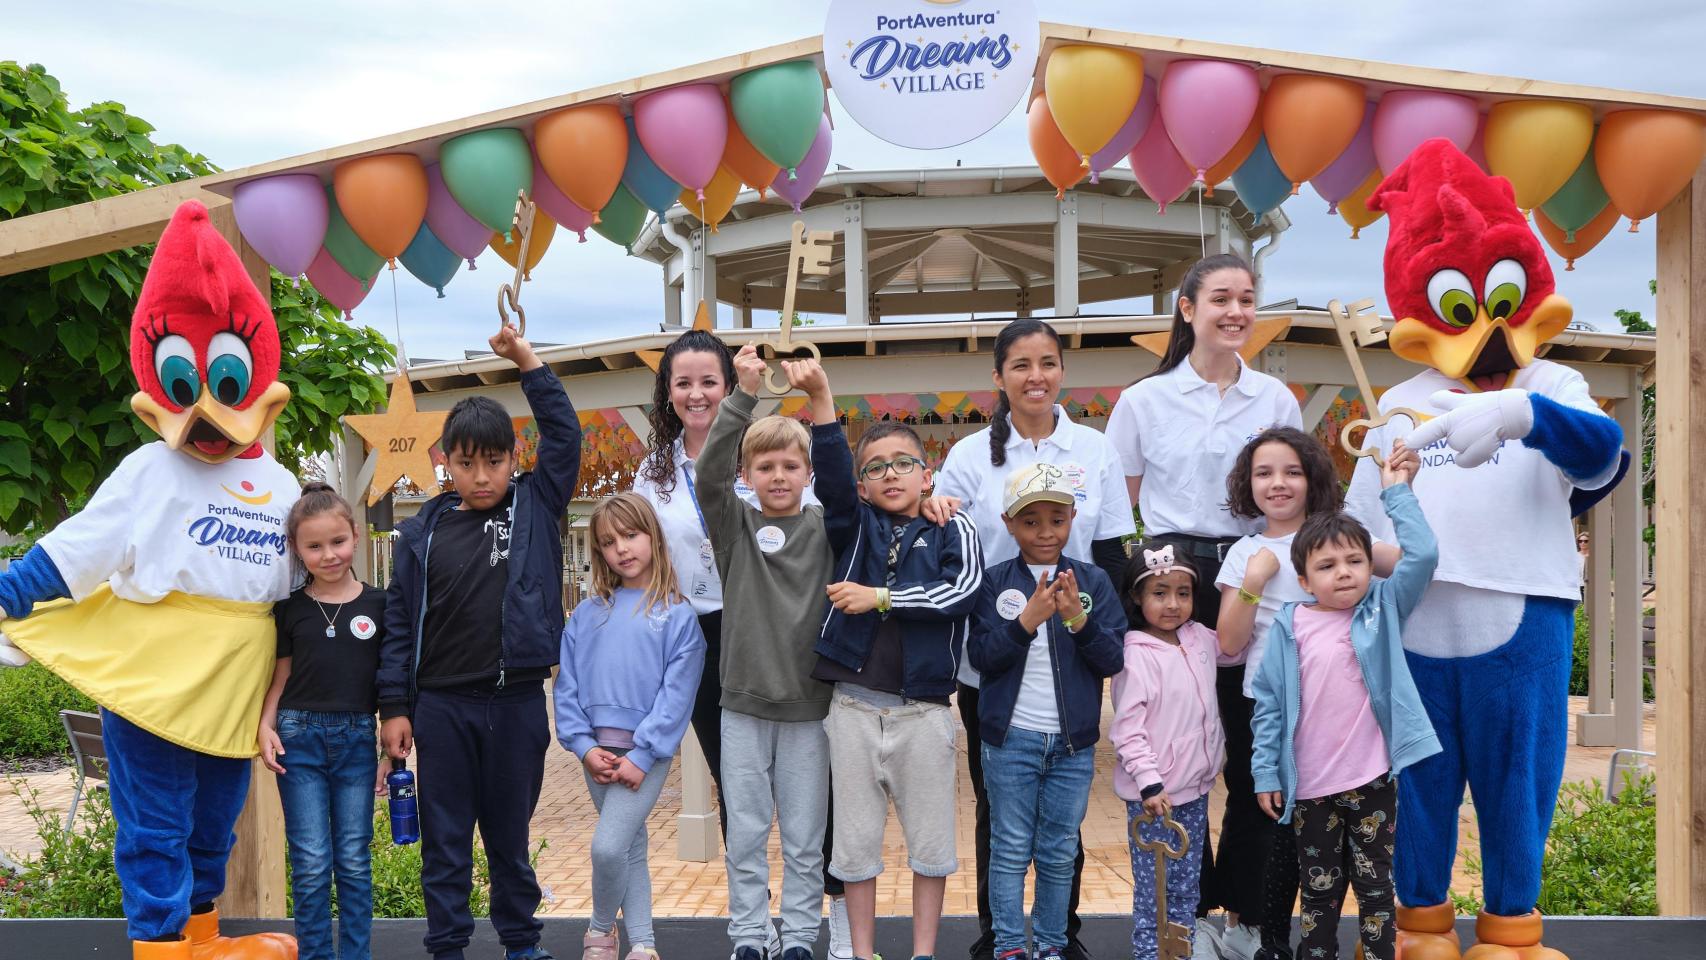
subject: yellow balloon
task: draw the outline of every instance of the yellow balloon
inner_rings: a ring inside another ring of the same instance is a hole
[[[541,209],[537,209],[529,243],[527,261],[523,269],[523,280],[530,280],[530,272],[542,259],[551,243],[557,226],[556,222]],[[514,242],[505,241],[503,234],[494,232],[490,241],[490,247],[512,266],[516,266],[520,250],[520,233],[516,230]]]
[[[1377,168],[1363,182],[1359,187],[1337,205],[1338,212],[1342,218],[1352,229],[1351,239],[1359,239],[1360,229],[1369,226],[1384,216],[1384,212],[1370,209],[1366,202],[1385,177]]]
[[[1088,168],[1090,155],[1107,145],[1129,118],[1138,101],[1144,80],[1142,57],[1134,51],[1094,45],[1068,45],[1056,49],[1050,56],[1045,69],[1044,86],[1049,110],[1065,139],[1080,156],[1082,166]]]
[[[1514,188],[1517,206],[1525,211],[1537,208],[1561,188],[1585,159],[1594,136],[1593,111],[1587,104],[1547,100],[1515,100],[1498,103],[1490,109],[1485,125],[1484,146],[1490,174],[1507,178]]]
[[[703,210],[701,202],[692,190],[683,190],[678,197],[679,201],[687,210],[701,216],[703,222],[709,225],[713,233],[717,232],[717,224],[729,214],[743,181],[725,166],[719,165],[717,172],[704,190]]]

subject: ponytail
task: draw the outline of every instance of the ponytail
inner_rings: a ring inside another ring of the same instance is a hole
[[[1048,323],[1032,318],[1021,318],[1008,322],[996,337],[994,348],[994,369],[999,374],[1013,345],[1027,336],[1043,335],[1052,339],[1058,352],[1065,358],[1061,337]],[[998,391],[990,428],[990,463],[996,467],[1004,467],[1006,462],[1005,446],[1011,435],[1010,406],[1006,391]]]
[[[1194,328],[1184,315],[1181,302],[1188,300],[1195,301],[1203,278],[1219,270],[1238,269],[1253,277],[1253,270],[1243,258],[1233,253],[1224,253],[1202,258],[1189,269],[1182,280],[1175,303],[1174,316],[1168,344],[1155,370],[1138,379],[1139,381],[1168,373],[1186,359],[1194,347],[1195,339]]]

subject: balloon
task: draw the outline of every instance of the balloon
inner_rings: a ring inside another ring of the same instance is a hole
[[[1263,97],[1261,109],[1266,140],[1276,165],[1290,180],[1294,195],[1302,182],[1319,176],[1349,147],[1358,135],[1366,111],[1366,92],[1360,83],[1339,77],[1305,74],[1286,74],[1274,78]]]
[[[1264,135],[1246,161],[1232,176],[1234,188],[1241,202],[1259,219],[1278,207],[1291,194],[1292,182],[1279,167]]]
[[[398,153],[362,157],[342,162],[333,171],[333,184],[339,208],[356,234],[373,250],[395,266],[395,260],[412,241],[424,219],[429,197],[429,185],[421,160],[413,154]]]
[[[610,202],[601,212],[600,216],[593,229],[602,236],[625,248],[629,248],[639,234],[647,219],[647,208],[624,186],[619,185]]]
[[[808,59],[769,65],[737,76],[730,83],[729,101],[741,131],[762,156],[784,169],[791,181],[815,142],[826,104],[823,80],[816,64]]]
[[[1091,166],[1090,155],[1107,146],[1130,118],[1138,103],[1144,82],[1142,57],[1134,51],[1098,45],[1074,44],[1059,47],[1050,55],[1045,68],[1044,89],[1049,111],[1061,134],[1079,156],[1081,166],[1088,170]]]
[[[719,167],[718,173],[704,191],[705,197],[700,201],[693,191],[681,190],[678,201],[688,210],[698,215],[713,233],[717,232],[717,226],[727,215],[733,206],[741,186],[741,180],[726,167]]]
[[[1461,150],[1466,150],[1474,137],[1479,119],[1478,108],[1474,100],[1464,96],[1428,90],[1395,90],[1384,95],[1376,108],[1372,135],[1378,167],[1384,170],[1395,170],[1423,141],[1436,137],[1447,137]]]
[[[1481,168],[1484,172],[1488,170],[1488,164],[1485,149],[1486,117],[1481,116],[1478,121],[1476,132],[1468,147],[1464,151],[1467,156]]]
[[[418,229],[414,238],[399,258],[403,265],[412,275],[437,291],[438,298],[444,298],[443,288],[453,277],[462,263],[464,258],[444,245],[432,232],[427,224],[423,223]]]
[[[1360,186],[1370,173],[1377,169],[1372,136],[1375,108],[1374,103],[1368,103],[1358,129],[1350,143],[1327,168],[1311,179],[1311,185],[1329,204],[1328,213],[1336,213],[1341,202]]]
[[[264,259],[283,274],[294,277],[302,275],[320,251],[329,224],[329,209],[325,192],[317,176],[310,174],[285,174],[245,182],[236,186],[233,197],[235,219],[244,239]]]
[[[1130,155],[1129,160],[1137,181],[1147,195],[1157,203],[1159,212],[1164,215],[1168,204],[1180,197],[1190,186],[1193,180],[1192,171],[1177,151],[1167,129],[1164,116],[1158,112],[1146,132]]]
[[[1207,169],[1225,156],[1239,140],[1255,113],[1262,92],[1256,72],[1247,65],[1217,60],[1178,60],[1169,64],[1164,72],[1159,93],[1159,112],[1180,156],[1192,169],[1196,179],[1205,180]]]
[[[553,239],[557,224],[543,209],[536,208],[526,263],[523,267],[523,281],[531,280],[530,272],[543,258]],[[495,232],[490,235],[491,248],[512,267],[517,266],[521,241],[519,231],[515,231],[513,237],[507,239],[504,234]]]
[[[1631,221],[1630,232],[1635,232],[1639,221],[1654,214],[1690,182],[1706,153],[1706,119],[1693,114],[1661,109],[1635,109],[1609,113],[1602,119],[1594,151],[1598,176],[1613,205]]]
[[[1550,221],[1564,231],[1565,241],[1572,243],[1576,241],[1575,234],[1602,213],[1610,201],[1599,179],[1596,167],[1594,149],[1592,145],[1571,177],[1540,207]]]
[[[384,264],[384,259],[368,247],[356,234],[339,209],[332,186],[325,186],[324,193],[328,202],[329,221],[324,241],[324,247],[349,276],[356,278],[364,287]]]
[[[1384,178],[1380,170],[1376,169],[1353,191],[1338,204],[1337,212],[1352,229],[1351,239],[1359,239],[1360,229],[1370,225],[1384,216],[1384,212],[1370,209],[1366,202]]]
[[[808,152],[798,163],[794,171],[779,172],[770,187],[777,195],[791,204],[794,212],[800,212],[803,204],[815,189],[827,168],[832,146],[832,131],[828,115],[821,114],[817,136]]]
[[[493,128],[464,134],[446,142],[440,147],[440,168],[450,193],[462,208],[489,229],[508,236],[512,225],[518,193],[532,190],[532,153],[521,131],[509,128]]]
[[[615,104],[595,103],[565,108],[541,118],[534,128],[534,144],[539,160],[557,187],[576,205],[584,210],[598,211],[608,204],[620,183],[627,159],[629,133],[621,112]]]
[[[309,281],[322,297],[344,312],[346,320],[351,318],[351,313],[364,299],[368,292],[368,284],[353,277],[340,265],[328,249],[322,249],[313,260],[305,272]]]
[[[634,128],[652,161],[673,180],[700,195],[715,175],[727,142],[727,115],[721,94],[713,83],[696,83],[666,89],[640,97],[633,105]]]
[[[1137,103],[1124,123],[1104,147],[1092,154],[1090,158],[1090,179],[1093,184],[1099,182],[1099,173],[1111,168],[1130,153],[1147,130],[1155,113],[1158,83],[1145,76]]]
[[[1518,208],[1530,211],[1550,198],[1576,170],[1594,138],[1593,111],[1588,105],[1570,102],[1546,100],[1513,100],[1495,104],[1488,113],[1483,138],[1489,173],[1510,180]]]
[[[592,214],[573,203],[555,184],[544,169],[536,154],[534,160],[534,186],[531,198],[540,210],[557,223],[578,234],[580,242],[586,242],[585,231],[593,222]],[[486,231],[486,238],[490,241],[490,231]]]
[[[634,132],[634,122],[631,118],[627,123],[631,137],[628,148],[627,163],[622,176],[622,182],[646,207],[661,214],[674,204],[682,187],[655,163]]]
[[[1575,261],[1584,256],[1608,235],[1619,219],[1619,211],[1609,203],[1602,211],[1588,223],[1572,232],[1573,239],[1546,215],[1543,208],[1533,211],[1534,222],[1545,240],[1555,253],[1566,260],[1566,271],[1573,271]]]
[[[1214,186],[1225,181],[1250,157],[1262,135],[1262,118],[1259,110],[1252,117],[1249,124],[1237,143],[1221,160],[1207,170],[1205,174],[1205,196],[1213,197]]]
[[[428,203],[425,219],[434,236],[445,246],[467,261],[470,270],[475,270],[475,259],[486,249],[491,231],[471,216],[457,203],[444,182],[440,165],[434,164],[426,168],[429,188]]]
[[[754,147],[741,130],[733,112],[733,107],[725,102],[727,114],[728,138],[721,164],[739,177],[742,183],[759,191],[761,200],[765,195],[771,182],[780,170],[779,166],[766,158]]]
[[[1084,175],[1079,155],[1060,132],[1052,117],[1046,96],[1039,94],[1032,98],[1027,114],[1028,136],[1033,153],[1047,180],[1057,188],[1056,199],[1063,199],[1065,189],[1075,185]]]

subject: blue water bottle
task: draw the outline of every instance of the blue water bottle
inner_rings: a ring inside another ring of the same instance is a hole
[[[404,845],[419,842],[420,836],[415,777],[406,767],[406,760],[392,758],[392,771],[386,778],[389,796],[389,812],[393,844]]]

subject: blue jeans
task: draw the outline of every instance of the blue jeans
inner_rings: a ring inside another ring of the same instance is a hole
[[[316,712],[280,709],[276,727],[285,751],[280,761],[287,774],[278,778],[292,870],[295,924],[300,960],[369,960],[372,907],[370,845],[372,839],[377,756],[374,717],[365,714]],[[335,874],[339,912],[339,941],[335,950],[332,935],[331,892]]]
[[[1061,734],[1045,734],[1014,727],[1009,730],[1003,747],[981,744],[984,779],[991,812],[989,884],[996,954],[1025,947],[1024,883],[1027,870],[1034,861],[1036,876],[1031,922],[1037,952],[1067,947],[1066,920],[1080,825],[1085,817],[1094,771],[1094,747],[1073,751]]]

